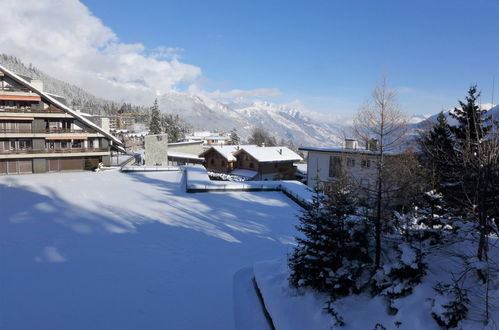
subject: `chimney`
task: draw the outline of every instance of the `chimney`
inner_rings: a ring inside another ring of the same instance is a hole
[[[378,149],[378,140],[373,138],[371,139],[369,139],[366,143],[366,150],[375,151],[379,150]]]
[[[105,117],[101,117],[100,120],[100,126],[104,132],[108,133],[110,132],[110,122],[109,118]]]
[[[358,148],[358,141],[354,139],[345,139],[345,141],[344,148],[347,149],[354,150]]]
[[[281,156],[282,154],[282,149],[281,147],[278,151]]]
[[[34,87],[41,91],[43,91],[43,81],[36,79],[37,80],[32,80],[31,83]]]

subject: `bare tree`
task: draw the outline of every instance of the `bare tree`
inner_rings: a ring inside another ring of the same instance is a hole
[[[396,93],[387,87],[387,80],[385,76],[382,83],[373,89],[370,100],[363,105],[355,118],[353,127],[354,133],[359,140],[364,142],[376,157],[376,161],[374,173],[374,187],[365,189],[368,201],[371,207],[371,217],[374,221],[375,233],[375,265],[377,269],[380,265],[381,251],[381,238],[383,219],[386,215],[386,211],[389,204],[389,200],[394,190],[400,188],[394,187],[390,182],[396,177],[393,162],[387,161],[387,156],[398,155],[405,141],[407,126],[407,118],[402,112],[396,100]]]

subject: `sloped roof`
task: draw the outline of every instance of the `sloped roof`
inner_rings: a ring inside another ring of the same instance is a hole
[[[293,151],[288,148],[283,146],[269,147],[248,146],[244,146],[238,151],[233,155],[236,155],[243,151],[243,150],[260,162],[271,162],[294,161],[299,161],[303,160],[302,157],[297,154]]]
[[[200,157],[204,157],[209,151],[214,150],[217,152],[228,161],[236,161],[236,159],[233,154],[241,149],[241,148],[246,147],[255,147],[255,145],[224,145],[222,146],[212,146],[199,155]]]
[[[76,111],[63,104],[48,93],[41,91],[19,75],[0,65],[0,70],[6,75],[17,82],[27,87],[31,90],[50,103],[56,106],[62,110],[70,114],[88,126],[94,129],[110,139],[116,144],[115,146],[124,152],[125,150],[122,148],[123,144],[120,140],[109,133],[105,131],[100,127],[84,117]]]

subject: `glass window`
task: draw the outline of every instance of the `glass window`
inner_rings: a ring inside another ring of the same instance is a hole
[[[339,177],[341,174],[342,169],[341,158],[338,156],[330,156],[329,169],[329,177]]]
[[[347,166],[350,167],[355,167],[355,159],[351,158],[347,158]]]
[[[82,148],[82,141],[80,140],[73,140],[72,144],[72,148]]]

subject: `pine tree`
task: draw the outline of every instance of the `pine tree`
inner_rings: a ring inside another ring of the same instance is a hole
[[[237,129],[235,128],[233,128],[230,134],[230,143],[233,145],[239,145],[240,143],[240,138],[237,133]]]
[[[341,181],[333,185],[327,196],[315,192],[311,207],[299,218],[301,224],[296,228],[304,234],[304,238],[297,236],[297,245],[289,262],[291,270],[290,283],[296,287],[309,287],[315,290],[328,293],[333,299],[350,294],[352,292],[359,293],[361,285],[358,281],[372,262],[368,253],[367,227],[360,219],[354,216],[356,208],[355,201],[345,182]]]
[[[444,113],[440,112],[437,118],[437,122],[433,126],[430,131],[423,134],[419,141],[422,152],[422,164],[426,167],[429,174],[431,189],[450,195],[447,190],[452,190],[454,185],[454,181],[452,168],[456,166],[454,163],[456,158],[453,135]]]
[[[151,109],[151,118],[150,122],[149,129],[150,134],[156,135],[157,134],[161,134],[161,132],[160,113],[157,101],[157,99],[156,99],[152,108]]]

